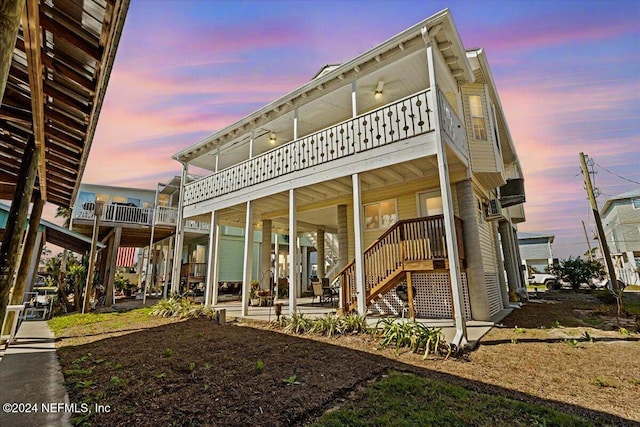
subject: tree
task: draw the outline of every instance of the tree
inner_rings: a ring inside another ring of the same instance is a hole
[[[69,228],[70,224],[71,213],[71,209],[58,206],[56,210],[55,218],[63,218],[64,220],[63,227],[65,228]]]
[[[586,283],[592,287],[591,283],[592,279],[604,278],[604,267],[599,261],[593,260],[584,260],[579,257],[575,258],[570,257],[567,259],[563,259],[558,262],[554,263],[550,269],[551,273],[555,275],[559,281],[568,282],[575,291],[580,288],[581,284]]]

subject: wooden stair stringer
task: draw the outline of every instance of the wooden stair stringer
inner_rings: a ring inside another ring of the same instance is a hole
[[[388,292],[400,283],[406,276],[406,272],[402,265],[400,266],[367,292],[366,297],[366,307],[368,307],[383,295]],[[357,310],[357,298],[356,300],[352,300],[349,308],[352,312]]]

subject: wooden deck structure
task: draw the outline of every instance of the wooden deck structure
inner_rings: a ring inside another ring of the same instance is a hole
[[[10,23],[6,28],[14,28],[20,23],[17,32],[3,30],[0,34],[0,57],[4,66],[10,58],[8,72],[0,72],[1,103],[0,110],[0,198],[13,201],[0,252],[0,319],[4,318],[8,295],[17,266],[24,229],[15,224],[24,224],[31,200],[37,205],[49,202],[64,208],[70,207],[75,198],[87,160],[129,4],[129,0],[57,0],[52,3],[35,0],[0,3],[0,20]]]

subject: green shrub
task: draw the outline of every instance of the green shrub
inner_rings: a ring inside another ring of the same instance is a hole
[[[595,297],[603,304],[616,304],[617,300],[615,294],[613,294],[610,290],[606,289],[601,289],[603,290],[598,290],[594,292]]]
[[[283,331],[291,333],[302,334],[310,331],[313,325],[312,319],[305,318],[303,313],[295,312],[290,319],[286,319],[286,324]]]
[[[366,318],[366,314],[361,316],[355,313],[351,313],[340,317],[341,327],[340,325],[340,330],[342,334],[350,333],[354,334],[359,333],[369,333],[370,329],[367,323]]]
[[[311,332],[317,333],[331,337],[330,336],[341,333],[341,329],[342,323],[340,318],[334,314],[330,313],[325,316],[314,320],[312,325]]]
[[[379,320],[376,328],[381,339],[381,344],[384,348],[394,344],[396,348],[397,353],[401,347],[407,347],[414,353],[424,352],[424,359],[430,353],[444,355],[448,357],[451,351],[451,346],[445,341],[440,328],[432,328],[420,323],[412,321],[403,321],[392,318]]]
[[[171,317],[184,319],[189,318],[199,318],[201,317],[213,320],[217,319],[217,313],[213,308],[193,303],[185,299],[172,297],[166,300],[162,300],[152,307],[149,314],[152,316],[171,318]]]

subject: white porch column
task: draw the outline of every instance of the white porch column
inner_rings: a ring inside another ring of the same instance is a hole
[[[499,222],[498,228],[504,259],[504,264],[506,272],[509,292],[509,297],[510,301],[517,301],[516,291],[519,285],[519,281],[517,275],[517,271],[518,267],[517,262],[513,253],[513,246],[511,241],[512,237],[512,234],[510,230],[511,225],[508,221],[504,220]]]
[[[293,140],[299,139],[298,138],[298,108],[294,109],[293,126]]]
[[[218,231],[217,220],[215,211],[212,210],[210,217],[210,227],[208,247],[205,299],[204,306],[211,306],[217,304],[217,296],[218,286],[217,273],[218,267],[217,263],[218,257]]]
[[[259,277],[262,289],[270,289],[271,269],[271,260],[272,238],[272,220],[268,219],[262,221],[262,238],[260,258],[260,272]]]
[[[523,263],[521,257],[518,242],[517,228],[512,227],[513,250],[518,266],[518,273],[519,287],[526,289],[527,283],[523,268],[522,267]]]
[[[167,251],[163,275],[164,279],[163,290],[163,299],[167,299],[167,297],[169,286],[169,278],[171,271],[172,266],[171,261],[172,263],[172,257],[174,240],[174,236],[170,236],[168,242],[167,247]]]
[[[281,292],[279,289],[280,267],[279,262],[279,236],[276,231],[275,236],[274,247],[275,258],[274,267],[274,283],[276,291],[274,297],[274,301],[278,301],[278,293]]]
[[[247,201],[246,208],[245,231],[244,254],[243,282],[242,295],[242,316],[248,316],[248,310],[249,296],[252,277],[253,257],[253,237],[252,214],[253,207],[251,201]]]
[[[317,275],[320,279],[325,277],[325,227],[321,226],[317,228],[316,234],[317,256]]]
[[[184,207],[184,191],[188,175],[188,164],[183,162],[183,168],[181,178],[181,184],[180,189],[176,223],[176,231],[173,262],[171,281],[171,292],[174,293],[178,292],[181,278],[181,273],[182,255],[184,240],[184,215],[183,211]]]
[[[297,301],[296,294],[297,293],[299,277],[298,260],[297,261],[298,253],[297,225],[296,206],[296,198],[295,189],[290,189],[289,192],[289,270],[289,314],[291,315],[295,314]]]
[[[509,308],[509,294],[505,277],[505,262],[503,258],[502,253],[500,241],[498,231],[498,226],[496,221],[492,221],[491,226],[493,235],[493,239],[495,243],[495,249],[496,255],[498,280],[500,285],[501,295],[503,304],[503,308]]]
[[[366,313],[366,294],[365,279],[364,254],[362,216],[361,185],[359,174],[353,174],[352,177],[353,192],[354,232],[355,256],[355,274],[357,294],[358,313],[362,315]]]
[[[429,44],[427,48],[427,56],[429,75],[432,105],[436,127],[436,147],[439,177],[442,201],[450,275],[456,332],[452,342],[459,348],[467,343],[467,336],[463,298],[463,291],[461,279],[461,272],[454,217],[454,210],[445,144],[442,139],[440,115],[438,101],[438,89],[435,70],[436,70],[433,45]]]

